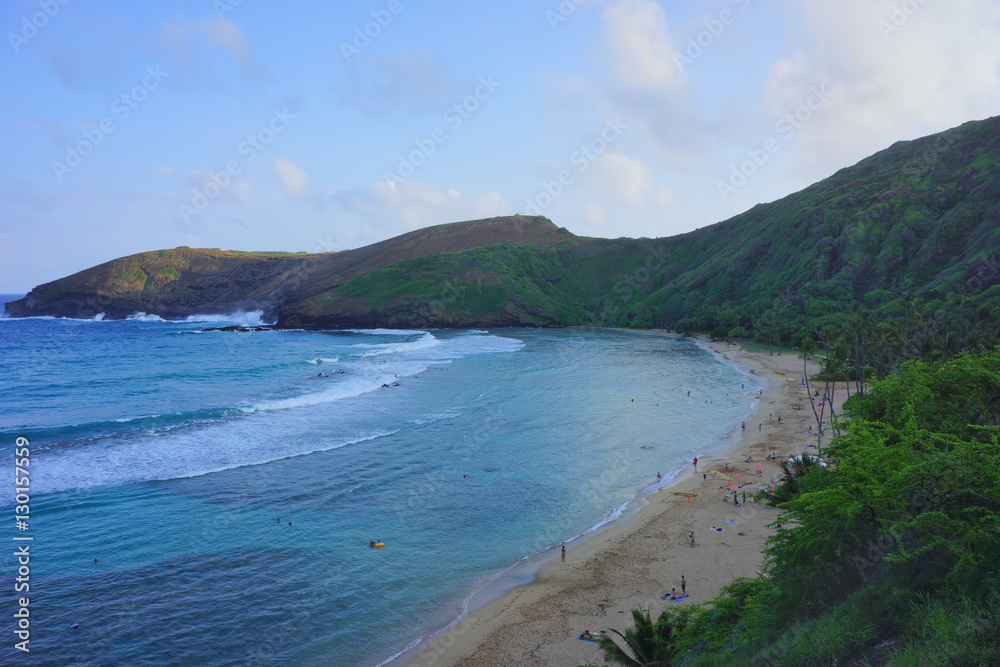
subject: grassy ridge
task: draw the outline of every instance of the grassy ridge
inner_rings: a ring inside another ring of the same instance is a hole
[[[990,118],[912,142],[902,142],[802,191],[699,231],[664,239],[580,239],[542,247],[501,245],[404,261],[336,287],[322,296],[330,314],[342,304],[339,298],[363,299],[376,317],[380,311],[407,308],[445,324],[503,311],[528,313],[537,323],[654,327],[740,333],[753,330],[761,320],[776,322],[779,339],[793,342],[850,312],[856,302],[885,317],[903,314],[903,296],[909,292],[922,299],[924,313],[953,313],[956,295],[970,314],[1000,306],[1000,121]]]

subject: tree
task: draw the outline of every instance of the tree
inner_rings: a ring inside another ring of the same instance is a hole
[[[619,636],[624,644],[624,649],[610,637],[602,637],[597,646],[603,651],[605,660],[629,667],[669,667],[676,654],[676,638],[673,627],[664,613],[657,622],[653,622],[648,611],[632,609],[635,627],[622,633],[614,629],[608,631]]]
[[[825,381],[824,393],[820,413],[820,421],[822,422],[825,406],[829,403],[831,418],[835,413],[833,401],[836,387],[836,378],[842,365],[836,353],[841,337],[838,331],[833,326],[826,326],[819,333],[819,339],[825,350],[825,358],[823,366]]]
[[[818,458],[808,455],[803,455],[782,462],[780,468],[782,477],[779,484],[775,485],[772,491],[764,491],[759,495],[764,502],[771,505],[778,506],[790,501],[802,493],[804,489],[802,480],[806,475],[820,467]]]
[[[906,359],[909,353],[908,343],[909,327],[909,321],[911,313],[913,309],[914,299],[912,292],[908,291],[903,294],[904,317],[903,342],[902,355],[904,360]]]
[[[815,353],[817,349],[815,341],[810,337],[806,337],[803,341],[800,349],[803,357],[803,373],[806,390],[808,396],[811,404],[814,416],[817,422],[817,435],[820,454],[822,451],[821,446],[822,429],[823,425],[822,408],[818,412],[810,385],[807,367],[807,362]]]

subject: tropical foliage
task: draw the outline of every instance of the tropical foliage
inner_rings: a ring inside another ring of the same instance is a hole
[[[870,390],[851,399],[846,430],[828,449],[833,466],[810,465],[808,456],[784,468],[787,484],[766,498],[785,510],[781,527],[766,546],[765,578],[736,580],[713,602],[679,611],[670,609],[656,623],[671,630],[677,650],[669,665],[831,665],[835,664],[934,665],[1000,665],[1000,346],[978,355],[961,354],[945,362],[908,361],[883,380],[875,379]]]

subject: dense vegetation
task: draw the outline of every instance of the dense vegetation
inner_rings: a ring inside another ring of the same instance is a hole
[[[362,301],[374,314],[425,325],[459,323],[477,315],[506,312],[523,314],[520,322],[544,325],[597,325],[713,332],[716,336],[753,336],[762,342],[798,344],[807,336],[860,310],[872,321],[886,322],[901,339],[913,337],[923,356],[931,358],[940,350],[956,351],[994,343],[1000,326],[1000,118],[968,123],[944,133],[897,144],[802,191],[709,227],[666,239],[573,239],[546,246],[506,244],[404,260],[337,286],[316,297],[320,311],[335,313],[349,301]],[[892,333],[888,328],[877,333],[884,338]]]
[[[835,464],[797,471],[793,488],[775,501],[785,510],[781,529],[767,542],[765,578],[736,580],[714,601],[680,610],[669,609],[655,621],[636,612],[636,627],[619,637],[620,645],[604,639],[606,658],[617,664],[713,666],[723,664],[756,665],[1000,665],[1000,347],[976,355],[962,354],[943,362],[910,361],[848,402],[850,419],[826,453]]]

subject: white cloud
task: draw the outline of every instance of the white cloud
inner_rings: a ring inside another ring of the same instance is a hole
[[[492,190],[482,195],[466,197],[453,188],[442,189],[435,186],[407,179],[395,181],[382,181],[375,184],[373,188],[336,193],[335,197],[345,208],[362,215],[366,221],[391,228],[401,226],[409,230],[442,223],[512,214],[511,205],[501,194]]]
[[[677,66],[678,51],[668,35],[665,13],[660,4],[649,0],[622,0],[607,7],[602,13],[605,40],[612,58],[612,70],[616,80],[629,92],[658,94],[680,87],[687,80],[682,68]]]
[[[494,191],[490,191],[484,195],[473,200],[474,217],[479,218],[498,216],[512,215],[514,212],[509,201],[498,192]]]
[[[229,19],[224,17],[193,20],[182,16],[177,23],[166,23],[161,34],[154,36],[154,42],[167,52],[178,68],[197,67],[199,61],[196,42],[200,37],[209,48],[225,51],[242,67],[246,80],[251,83],[257,83],[264,77],[265,69],[256,59],[253,46],[241,27]]]
[[[285,192],[290,195],[305,195],[308,191],[311,179],[309,175],[293,163],[282,158],[278,158],[274,161],[273,166],[277,174]]]
[[[187,182],[190,187],[200,192],[213,191],[218,187],[217,201],[239,206],[246,202],[251,193],[251,188],[248,181],[233,178],[226,187],[220,187],[216,175],[211,172],[198,170],[187,172]],[[185,194],[181,196],[188,200],[191,194]]]
[[[461,198],[461,194],[453,188],[442,190],[433,186],[405,179],[396,182],[384,181],[376,183],[373,193],[375,202],[392,214],[407,228],[414,229],[430,224],[451,221],[440,218],[447,210],[452,209]],[[436,222],[429,222],[435,218]]]
[[[796,47],[799,52],[771,65],[765,84],[765,99],[772,111],[783,113],[800,102],[808,87],[826,82],[831,92],[829,106],[796,136],[798,164],[811,168],[810,178],[849,164],[887,146],[898,139],[914,138],[995,114],[1000,107],[1000,39],[996,39],[1000,18],[1000,6],[992,0],[974,0],[958,3],[926,2],[900,3],[893,0],[843,0],[837,3],[786,3],[789,12],[800,14],[805,28]],[[903,4],[917,9],[904,14]]]
[[[593,201],[587,201],[583,207],[583,219],[586,224],[593,227],[599,227],[604,225],[606,221],[606,211],[602,205]]]
[[[608,152],[596,161],[591,169],[588,179],[591,186],[610,193],[619,200],[634,208],[638,208],[644,205],[647,195],[654,190],[650,170],[642,161],[620,153]]]

